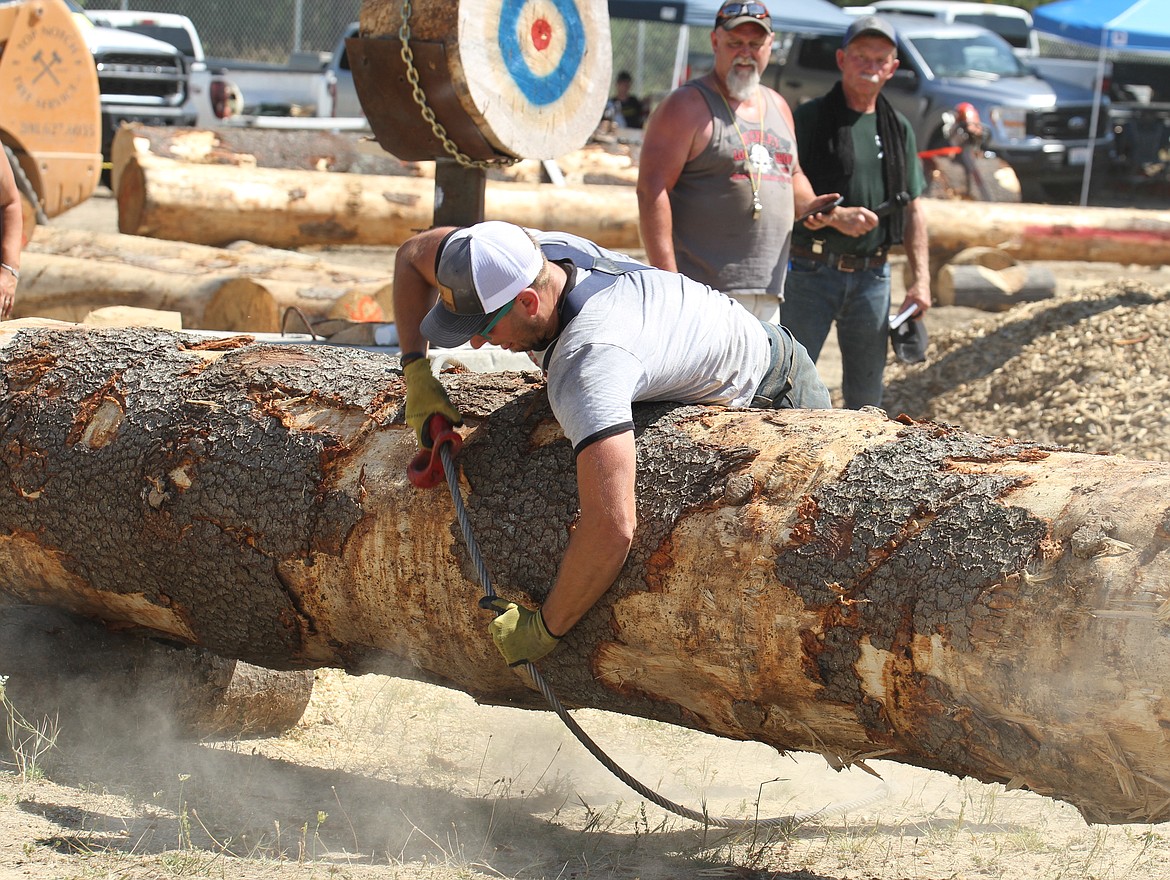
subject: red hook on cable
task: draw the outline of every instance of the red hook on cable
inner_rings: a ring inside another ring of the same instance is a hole
[[[446,417],[436,413],[429,418],[426,427],[432,441],[431,447],[421,449],[408,465],[407,474],[409,480],[416,488],[432,488],[440,483],[445,477],[440,450],[443,445],[451,443],[451,455],[458,454],[462,445],[462,436],[453,430],[453,425]]]

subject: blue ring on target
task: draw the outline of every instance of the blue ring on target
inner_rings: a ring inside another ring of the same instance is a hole
[[[524,6],[532,0],[503,0],[498,27],[498,42],[506,68],[524,96],[535,105],[544,106],[561,99],[575,79],[585,52],[584,26],[573,0],[545,0],[557,9],[564,21],[566,32],[566,46],[557,67],[544,76],[535,75],[526,61],[518,37],[516,23]]]

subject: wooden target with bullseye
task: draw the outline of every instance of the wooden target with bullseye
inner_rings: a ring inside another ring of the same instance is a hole
[[[608,96],[612,62],[607,6],[587,0],[411,0],[408,10],[409,41],[422,95],[450,141],[473,159],[512,158],[552,159],[582,147],[598,125]],[[356,87],[375,136],[388,151],[404,159],[443,158],[449,152],[425,117],[406,64],[400,59],[403,0],[364,0],[360,16],[361,36],[349,43]]]

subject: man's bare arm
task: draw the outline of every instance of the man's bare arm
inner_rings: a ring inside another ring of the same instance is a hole
[[[635,475],[636,457],[633,432],[627,432],[592,443],[577,456],[577,476],[580,505],[580,518],[573,531],[555,583],[541,610],[545,624],[552,634],[563,637],[609,588],[622,568],[632,542],[636,523]]]
[[[902,310],[912,303],[918,306],[919,314],[925,313],[931,306],[928,233],[925,212],[920,199],[913,199],[905,209],[904,247],[912,278],[902,305]]]
[[[0,155],[0,261],[12,270],[0,269],[0,319],[10,318],[14,306],[17,283],[15,272],[19,272],[23,232],[22,201],[8,158]]]
[[[428,343],[419,330],[420,324],[437,299],[437,284],[434,272],[435,257],[442,239],[456,227],[437,227],[413,236],[401,245],[396,253],[393,286],[394,317],[402,352],[427,352]]]
[[[705,146],[710,137],[711,121],[703,100],[695,89],[675,90],[656,110],[647,122],[640,154],[637,192],[641,237],[650,264],[666,271],[677,271],[673,239],[673,217],[669,197],[686,163]]]

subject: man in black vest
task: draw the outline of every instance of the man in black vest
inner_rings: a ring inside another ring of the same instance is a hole
[[[881,406],[884,369],[889,349],[890,271],[887,256],[892,245],[904,244],[912,277],[900,311],[916,306],[915,321],[931,306],[926,220],[918,199],[925,187],[913,130],[905,117],[894,109],[880,91],[898,67],[896,32],[888,21],[872,15],[859,18],[851,25],[836,56],[842,79],[827,95],[799,106],[794,112],[798,149],[805,172],[816,191],[845,193],[843,206],[795,226],[781,318],[815,361],[834,322],[841,352],[844,406]]]

